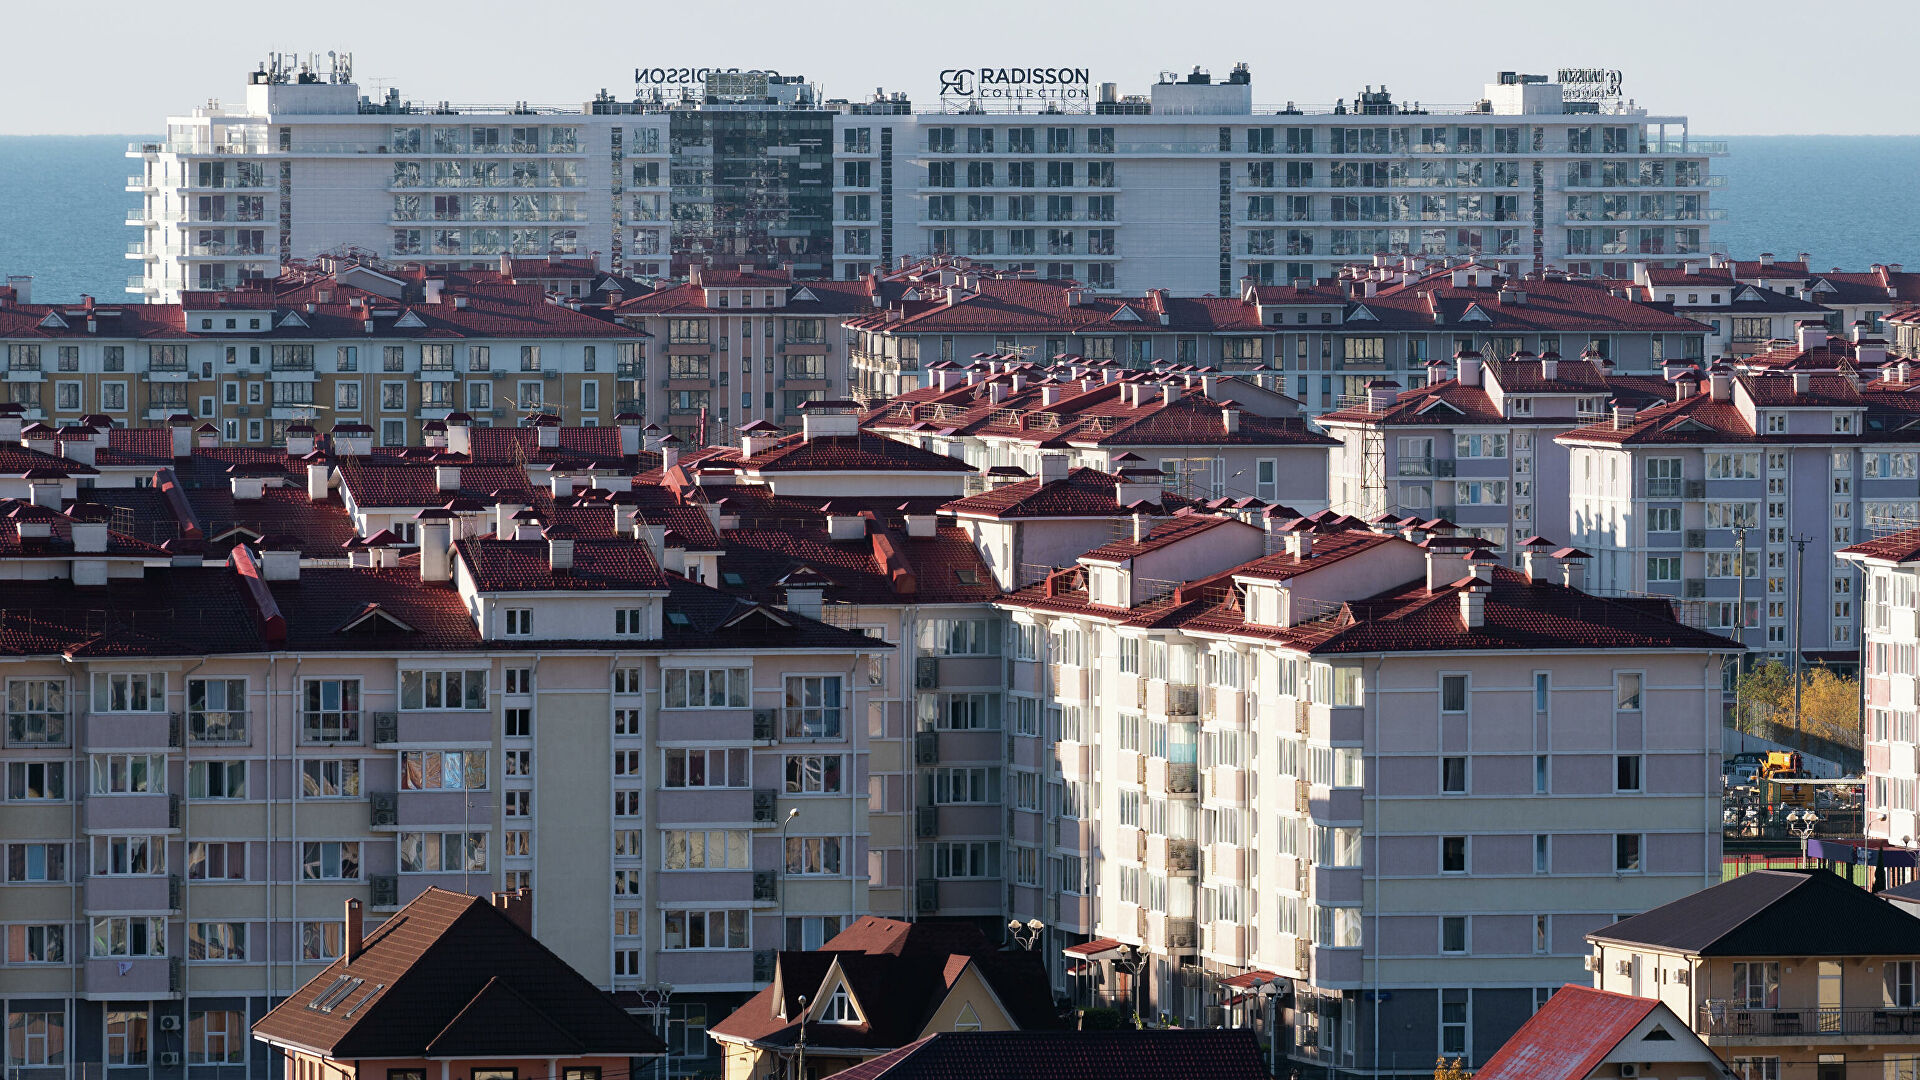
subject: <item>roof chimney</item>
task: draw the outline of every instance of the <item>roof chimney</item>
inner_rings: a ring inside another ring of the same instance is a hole
[[[1463,625],[1470,629],[1483,627],[1484,621],[1485,585],[1477,581],[1463,589],[1459,595],[1459,600]]]
[[[574,552],[576,531],[572,527],[564,525],[555,525],[546,529],[543,534],[549,544],[550,570],[556,574],[572,570],[574,561]]]
[[[1623,430],[1632,426],[1637,416],[1637,406],[1616,402],[1613,409],[1612,425],[1614,430]]]
[[[1240,432],[1240,410],[1232,407],[1222,407],[1221,412],[1224,433],[1231,435]]]
[[[344,909],[344,958],[349,964],[358,959],[363,951],[364,943],[364,929],[362,901],[356,897],[345,900]]]
[[[1464,387],[1478,387],[1481,383],[1482,358],[1478,352],[1464,350],[1457,353],[1455,357],[1458,369],[1457,383]]]
[[[457,466],[451,465],[436,465],[434,469],[437,489],[443,492],[455,492],[460,490],[461,469]]]
[[[1069,459],[1064,453],[1042,453],[1038,458],[1040,484],[1045,485],[1066,479],[1069,472]]]
[[[455,512],[442,508],[426,508],[416,515],[420,549],[420,579],[424,582],[443,582],[451,579],[451,532]]]
[[[1796,326],[1796,337],[1798,349],[1803,352],[1827,346],[1829,339],[1828,330],[1824,323],[1814,320],[1803,320]]]
[[[1791,373],[1793,389],[1796,395],[1806,394],[1810,392],[1811,386],[1811,373],[1802,371],[1796,371]]]

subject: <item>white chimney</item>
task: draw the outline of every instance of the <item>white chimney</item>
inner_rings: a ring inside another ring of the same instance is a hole
[[[1481,383],[1482,357],[1476,352],[1460,352],[1456,357],[1458,364],[1458,384],[1464,387],[1478,387]]]
[[[1240,411],[1236,408],[1226,407],[1221,410],[1223,430],[1227,434],[1237,434],[1240,429]]]
[[[294,425],[287,429],[285,439],[286,451],[290,457],[303,457],[313,451],[315,440],[311,427],[306,425]]]
[[[1828,329],[1824,324],[1814,320],[1804,320],[1796,326],[1797,347],[1801,352],[1826,346],[1829,339]]]
[[[1161,403],[1164,405],[1172,405],[1178,399],[1179,393],[1179,388],[1171,384],[1166,384],[1162,386]]]
[[[1718,401],[1728,401],[1731,397],[1732,376],[1723,372],[1710,373],[1708,378],[1709,400]]]
[[[931,538],[936,535],[937,525],[937,516],[930,514],[905,514],[904,519],[907,535],[912,538]]]
[[[573,568],[575,543],[575,533],[573,529],[566,526],[557,525],[545,530],[544,535],[548,542],[551,572],[569,571]]]
[[[1313,533],[1306,529],[1300,529],[1286,534],[1285,540],[1287,553],[1298,558],[1305,559],[1312,557],[1313,545]]]
[[[569,498],[573,495],[574,485],[573,478],[569,475],[564,473],[553,473],[551,479],[552,496],[556,502]]]
[[[235,501],[256,501],[262,498],[266,480],[260,476],[232,476],[230,480],[231,496]]]
[[[515,516],[525,506],[509,501],[499,501],[495,508],[495,527],[494,534],[497,539],[515,539],[516,527]]]
[[[1629,404],[1615,404],[1613,411],[1613,430],[1623,430],[1629,428],[1635,422],[1637,415],[1637,408]]]
[[[1069,460],[1067,455],[1059,453],[1044,453],[1038,456],[1039,478],[1042,485],[1053,483],[1067,478],[1069,471]]]
[[[1426,584],[1429,591],[1437,591],[1468,575],[1469,564],[1465,551],[1440,548],[1429,548],[1426,553],[1427,570]]]
[[[1554,380],[1557,376],[1557,368],[1558,362],[1557,358],[1542,357],[1540,361],[1542,378],[1546,380]]]
[[[460,467],[451,465],[436,465],[434,469],[437,490],[444,492],[455,492],[461,489],[461,472]]]
[[[1484,626],[1485,587],[1477,582],[1461,591],[1459,595],[1462,623],[1467,628],[1479,628]]]
[[[471,433],[470,418],[464,413],[456,412],[449,415],[446,420],[446,448],[450,453],[466,455],[471,454]]]
[[[1146,513],[1136,512],[1131,515],[1132,535],[1132,540],[1136,543],[1144,542],[1151,531],[1150,521]]]
[[[263,581],[297,581],[300,577],[300,564],[301,552],[296,548],[262,548],[260,564]]]
[[[307,488],[310,500],[315,502],[324,501],[328,497],[330,485],[330,467],[322,462],[312,462],[307,465]]]
[[[74,517],[69,523],[70,536],[75,553],[83,554],[102,553],[106,551],[108,536],[108,522],[105,517]]]
[[[548,449],[557,448],[558,444],[559,429],[558,425],[549,423],[536,424],[537,442],[539,447]]]
[[[826,517],[829,541],[845,541],[862,539],[867,535],[866,520],[855,514],[846,514],[829,512]]]
[[[443,582],[451,579],[451,543],[452,511],[436,508],[421,511],[416,518],[420,549],[420,577],[423,582]]]
[[[1796,395],[1810,393],[1811,385],[1811,373],[1802,371],[1791,372],[1792,385]]]

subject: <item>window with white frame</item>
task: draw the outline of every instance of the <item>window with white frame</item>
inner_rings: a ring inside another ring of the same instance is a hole
[[[359,798],[361,793],[360,761],[351,759],[308,759],[301,762],[301,785],[300,794],[302,798]]]
[[[665,830],[662,835],[662,870],[679,870],[751,869],[752,864],[750,830]]]
[[[746,788],[752,784],[750,754],[746,748],[705,747],[701,748],[667,748],[662,751],[663,761],[662,786],[666,788]]]
[[[400,673],[401,708],[408,710],[484,710],[488,707],[487,694],[487,672],[483,670],[423,670],[403,669]]]
[[[718,950],[743,950],[751,947],[750,911],[736,909],[714,910],[691,910],[673,909],[663,911],[661,949],[671,951]]]
[[[488,786],[488,750],[412,750],[401,752],[401,786],[403,790],[486,790]]]
[[[663,673],[662,707],[672,709],[695,708],[742,708],[748,706],[750,698],[750,668],[668,668]]]
[[[843,774],[845,758],[841,755],[788,755],[784,762],[785,792],[790,795],[810,795],[841,794],[844,790]]]
[[[165,711],[166,674],[158,672],[101,672],[93,675],[92,711],[96,713],[115,712],[146,712]]]
[[[488,868],[488,832],[404,832],[399,834],[400,867],[401,873],[466,873],[485,872]]]

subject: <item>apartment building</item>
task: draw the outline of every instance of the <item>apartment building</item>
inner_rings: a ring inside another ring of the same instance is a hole
[[[1818,302],[1829,311],[1828,325],[1833,334],[1848,334],[1856,322],[1866,324],[1867,333],[1877,335],[1884,332],[1881,321],[1888,313],[1920,303],[1920,273],[1905,272],[1902,263],[1873,264],[1865,271],[1847,271],[1835,266],[1823,272],[1814,268],[1811,254],[1802,251],[1792,260],[1776,258],[1772,253],[1762,253],[1754,260],[1710,259],[1730,269],[1738,280]]]
[[[650,998],[678,1056],[707,1057],[706,1023],[754,990],[792,928],[839,923],[866,909],[868,667],[887,645],[807,617],[803,582],[781,608],[695,582],[713,549],[667,536],[702,511],[669,513],[614,498],[612,477],[582,506],[564,469],[542,493],[519,465],[520,488],[484,506],[461,488],[416,515],[406,560],[390,524],[329,553],[273,533],[255,542],[207,523],[164,547],[115,531],[119,510],[73,499],[97,493],[125,507],[132,522],[195,508],[180,479],[222,478],[236,506],[259,500],[289,529],[329,515],[345,523],[355,455],[374,456],[365,433],[335,431],[335,455],[188,446],[145,487],[137,463],[81,467],[77,458],[112,450],[73,440],[58,444],[75,474],[23,477],[32,502],[9,502],[6,677],[7,953],[0,977],[20,1068],[75,1076],[122,1065],[165,1077],[215,1064],[257,1076],[268,1064],[264,1046],[248,1050],[246,1026],[341,955],[345,900],[383,918],[431,886],[471,893],[531,887],[533,931],[597,986],[627,990],[672,983],[673,999]],[[280,490],[310,503],[306,519],[251,489]],[[428,456],[409,465],[433,482],[444,467]],[[202,559],[198,545],[229,545],[224,558]]]
[[[1799,341],[1741,363],[1740,368],[1680,373],[1674,400],[1644,410],[1616,403],[1612,418],[1567,431],[1556,439],[1567,448],[1570,536],[1597,556],[1594,583],[1601,590],[1656,594],[1701,607],[1707,628],[1737,633],[1751,649],[1783,660],[1797,647],[1809,659],[1851,668],[1858,660],[1859,597],[1853,570],[1835,566],[1834,553],[1874,534],[1896,530],[1917,519],[1911,466],[1919,449],[1907,430],[1914,406],[1899,370],[1873,382],[1859,370],[1879,363],[1869,352],[1884,346],[1830,342],[1823,324],[1801,325]]]
[[[1587,936],[1595,988],[1659,1000],[1687,1023],[1741,1080],[1839,1080],[1858,1075],[1901,1075],[1920,1061],[1920,1002],[1916,1002],[1915,978],[1920,969],[1920,919],[1829,872],[1767,870],[1750,873],[1596,930]]]
[[[1614,400],[1649,406],[1667,398],[1666,384],[1656,376],[1613,375],[1602,359],[1591,352],[1575,360],[1523,351],[1509,359],[1488,360],[1475,351],[1428,363],[1426,386],[1402,392],[1391,379],[1375,380],[1365,398],[1319,417],[1317,423],[1341,442],[1331,461],[1330,493],[1335,510],[1371,521],[1381,516],[1443,519],[1491,545],[1489,549],[1518,563],[1523,540],[1541,529],[1558,532],[1567,520],[1567,451],[1554,437],[1603,414]]]
[[[1249,378],[1298,400],[1304,413],[1318,414],[1366,399],[1368,383],[1389,379],[1409,388],[1425,385],[1428,364],[1465,350],[1503,361],[1523,351],[1579,356],[1590,351],[1622,373],[1650,373],[1672,360],[1705,358],[1709,327],[1633,296],[1612,281],[1569,278],[1557,272],[1521,275],[1502,272],[1496,262],[1376,256],[1369,265],[1348,266],[1326,279],[1265,286],[1248,277],[1220,296],[1177,298],[1155,289],[1140,296],[1103,296],[1072,283],[1015,279],[980,271],[967,262],[933,263],[912,290],[847,323],[853,334],[850,379],[863,400],[878,401],[933,382],[933,364],[974,360],[1061,360],[1145,370],[1156,365],[1208,367]]]
[[[1582,971],[1585,934],[1622,912],[1648,909],[1717,879],[1721,667],[1734,642],[1678,623],[1664,601],[1594,597],[1578,588],[1588,555],[1537,547],[1523,571],[1495,566],[1479,541],[1446,528],[1373,531],[1332,512],[1290,522],[1249,511],[1147,519],[1000,602],[1014,622],[1012,699],[1034,698],[1043,710],[1012,738],[1015,767],[1034,770],[1033,795],[1015,803],[1012,917],[1045,922],[1073,993],[1191,1026],[1222,1021],[1212,1008],[1256,979],[1278,981],[1282,1054],[1339,1073],[1429,1074],[1437,1054],[1483,1062],[1555,988]]]
[[[796,281],[786,269],[710,269],[693,265],[687,283],[667,286],[609,304],[601,313],[647,340],[619,370],[621,392],[614,404],[694,446],[731,442],[731,430],[762,422],[788,427],[798,426],[805,403],[846,397],[848,382],[848,336],[841,323],[850,314],[868,309],[881,285],[873,277],[856,282]]]
[[[226,444],[281,446],[288,427],[325,415],[334,423],[365,424],[383,446],[420,445],[423,423],[465,411],[483,423],[511,425],[530,413],[551,412],[576,425],[609,424],[616,414],[620,371],[642,363],[645,335],[551,301],[541,284],[521,284],[497,271],[465,272],[455,278],[427,278],[421,270],[343,262],[217,292],[183,291],[176,302],[103,305],[84,297],[77,303],[33,304],[14,290],[0,292],[0,341],[5,351],[5,397],[30,421],[64,428],[92,415],[107,415],[117,426],[152,426],[181,413],[215,426]]]
[[[586,103],[490,105],[363,95],[347,53],[320,62],[275,55],[248,76],[241,97],[168,118],[164,138],[132,144],[130,259],[142,267],[127,287],[156,300],[272,274],[283,262],[351,246],[391,259],[453,267],[507,255],[602,258],[614,272],[681,277],[691,265],[790,264],[803,276],[853,280],[910,256],[957,253],[1132,295],[1153,288],[1228,296],[1243,275],[1266,283],[1318,278],[1344,263],[1378,254],[1486,256],[1512,275],[1549,266],[1626,278],[1633,258],[1674,259],[1709,252],[1715,177],[1707,166],[1725,145],[1691,138],[1685,117],[1652,113],[1608,88],[1504,71],[1474,100],[1448,106],[1409,102],[1373,86],[1328,104],[1256,103],[1249,70],[1164,76],[1142,94],[1123,94],[1082,70],[1057,71],[1046,102],[985,95],[973,70],[954,72],[938,102],[917,106],[904,93],[879,91],[866,101],[831,98],[800,75],[712,71],[665,90],[657,72],[641,68],[631,101],[602,91]]]
[[[983,490],[997,472],[1019,479],[1035,475],[1055,480],[1068,468],[1085,467],[1107,472],[1141,468],[1159,471],[1165,488],[1190,499],[1247,499],[1285,503],[1310,512],[1326,504],[1326,458],[1334,442],[1299,419],[1294,401],[1245,379],[1202,372],[1123,372],[1115,368],[1068,363],[1048,369],[1001,361],[970,370],[938,368],[931,387],[906,394],[867,414],[862,427],[966,462],[981,474],[970,490]]]
[[[1861,662],[1860,672],[1864,693],[1863,727],[1864,765],[1864,835],[1894,847],[1912,849],[1920,832],[1920,769],[1916,768],[1914,750],[1915,650],[1920,644],[1920,628],[1915,625],[1915,583],[1920,570],[1920,529],[1907,528],[1842,548],[1837,553],[1841,573],[1857,568],[1862,607]]]
[[[1838,321],[1840,314],[1816,300],[1810,289],[1793,289],[1790,282],[1765,276],[1747,280],[1736,277],[1733,262],[1722,256],[1712,256],[1705,264],[1691,259],[1675,267],[1654,267],[1636,263],[1632,280],[1637,297],[1670,305],[1674,314],[1696,321],[1709,329],[1705,344],[1707,354],[1716,358],[1744,356],[1763,349],[1773,341],[1793,338],[1796,325],[1804,320]]]

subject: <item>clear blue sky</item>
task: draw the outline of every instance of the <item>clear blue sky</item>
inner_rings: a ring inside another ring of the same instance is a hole
[[[391,84],[416,101],[580,103],[602,87],[629,97],[635,66],[733,66],[806,74],[833,96],[860,99],[878,86],[930,99],[941,67],[1083,66],[1127,92],[1140,92],[1162,69],[1227,71],[1238,60],[1251,64],[1257,103],[1326,103],[1383,82],[1399,97],[1434,103],[1471,102],[1498,69],[1550,72],[1560,66],[1623,68],[1627,95],[1657,112],[1689,115],[1696,134],[1920,134],[1909,50],[1920,37],[1920,4],[1910,0],[1744,0],[1738,3],[1637,0],[1576,4],[1539,0],[1371,0],[1365,3],[1284,0],[1226,3],[965,0],[961,3],[812,0],[651,3],[396,0],[186,6],[99,0],[9,0],[0,134],[157,133],[166,116],[215,98],[238,99],[247,73],[266,52],[352,51],[362,88]]]

